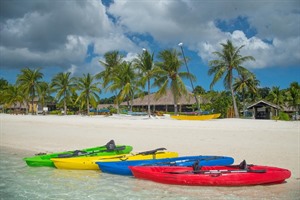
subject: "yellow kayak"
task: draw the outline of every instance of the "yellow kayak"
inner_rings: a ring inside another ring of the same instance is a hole
[[[159,148],[161,149],[157,149],[149,151],[144,152],[127,154],[112,156],[96,156],[84,157],[62,158],[53,158],[51,159],[53,162],[56,168],[61,169],[67,169],[88,170],[99,170],[99,168],[96,162],[101,161],[105,161],[109,162],[114,161],[135,160],[161,159],[166,158],[171,158],[178,157],[178,153],[177,152],[173,152],[163,151],[164,148]]]
[[[172,115],[171,118],[179,120],[207,120],[214,119],[220,117],[220,114],[210,114],[206,115]]]

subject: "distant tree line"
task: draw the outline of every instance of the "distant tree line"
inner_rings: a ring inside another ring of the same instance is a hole
[[[10,84],[4,78],[0,79],[0,105],[3,105],[4,109],[22,103],[25,105],[27,114],[30,103],[33,107],[34,99],[37,98],[39,102],[43,107],[48,102],[55,102],[58,108],[63,109],[66,115],[68,110],[89,113],[90,108],[96,108],[99,103],[104,104],[116,104],[118,114],[120,111],[120,104],[125,101],[128,105],[129,109],[132,110],[133,103],[133,99],[150,94],[151,88],[158,88],[155,94],[157,100],[164,95],[169,88],[173,94],[174,114],[178,113],[177,105],[179,97],[188,95],[188,91],[184,83],[184,79],[196,80],[196,76],[182,69],[184,63],[183,54],[175,49],[168,49],[160,51],[155,58],[154,54],[145,49],[131,62],[125,60],[123,55],[118,51],[113,51],[105,53],[103,61],[99,61],[104,68],[103,72],[93,75],[88,73],[84,74],[80,77],[72,77],[70,72],[62,72],[55,75],[49,84],[43,80],[44,75],[39,68],[35,69],[27,68],[22,69],[15,84]],[[256,60],[251,56],[244,56],[240,55],[240,50],[245,46],[235,47],[229,39],[226,43],[222,44],[222,51],[213,53],[218,58],[209,62],[208,74],[213,76],[211,84],[210,91],[206,91],[200,86],[196,86],[193,92],[194,95],[207,100],[206,103],[200,105],[200,110],[211,110],[222,113],[222,117],[226,117],[229,108],[233,108],[235,117],[239,117],[240,110],[245,111],[247,104],[261,99],[265,99],[279,106],[289,106],[299,112],[300,96],[300,87],[298,82],[292,82],[289,88],[285,89],[281,89],[275,86],[271,88],[259,88],[260,83],[254,74],[241,65],[245,62]],[[214,91],[213,86],[221,79],[223,80],[225,91]],[[109,98],[100,98],[101,92],[109,92],[115,95]],[[148,99],[148,113],[150,116],[150,99]],[[192,106],[197,109],[197,104]]]

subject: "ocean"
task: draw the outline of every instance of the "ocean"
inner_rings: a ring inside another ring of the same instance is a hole
[[[166,200],[174,200],[223,199],[228,200],[243,199],[247,200],[258,199],[279,199],[299,199],[299,190],[287,183],[276,185],[257,186],[245,187],[214,187],[182,186],[161,184],[148,181],[135,179],[134,177],[127,177],[102,173],[96,170],[60,170],[55,168],[45,167],[28,167],[22,158],[30,156],[29,152],[24,152],[17,150],[1,147],[0,156],[0,199],[3,200],[94,200]]]

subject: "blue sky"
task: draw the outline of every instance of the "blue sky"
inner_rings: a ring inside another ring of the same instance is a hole
[[[175,48],[179,51],[178,43],[183,42],[184,53],[190,60],[188,64],[190,70],[197,78],[197,82],[193,85],[199,85],[208,90],[213,76],[207,75],[209,61],[215,58],[212,52],[221,50],[221,44],[231,39],[235,46],[245,45],[241,52],[241,54],[255,56],[256,62],[247,62],[244,66],[256,74],[257,78],[260,82],[260,87],[267,87],[278,86],[282,89],[289,87],[290,82],[300,82],[300,0],[276,0],[246,1],[228,0],[224,1],[210,0],[180,0],[176,1],[166,0],[121,0],[111,1],[89,0],[85,1],[77,0],[62,1],[56,0],[52,1],[48,0],[41,1],[31,0],[24,1],[14,0],[0,0],[0,77],[14,83],[21,69],[25,67],[35,68],[41,67],[44,74],[44,80],[49,82],[54,75],[60,72],[71,72],[73,76],[80,76],[84,73],[96,74],[104,69],[97,61],[102,60],[105,52],[116,50],[124,52],[126,60],[131,60],[145,48],[156,54],[163,49]],[[221,80],[213,89],[218,90],[224,90]],[[111,93],[103,93],[101,97],[110,97]],[[185,84],[191,89],[188,79]]]

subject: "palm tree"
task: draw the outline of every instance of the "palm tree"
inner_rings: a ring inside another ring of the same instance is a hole
[[[96,107],[98,102],[100,99],[99,95],[96,93],[100,93],[100,88],[98,87],[99,83],[100,82],[94,82],[95,77],[90,75],[89,73],[87,74],[83,74],[83,77],[78,78],[77,81],[77,89],[78,89],[80,93],[75,103],[76,103],[80,100],[82,100],[82,104],[85,103],[86,105],[87,111],[87,115],[89,115],[89,110],[90,104],[94,107]]]
[[[68,114],[67,113],[67,102],[71,99],[72,91],[75,87],[76,86],[75,81],[76,81],[75,77],[70,77],[71,73],[69,72],[65,72],[67,73],[60,73],[56,74],[52,80],[51,87],[55,93],[57,91],[56,98],[59,102],[62,101],[63,101],[64,109],[64,115]]]
[[[149,118],[151,114],[150,105],[150,93],[151,87],[150,80],[156,76],[159,72],[159,68],[155,67],[154,62],[154,53],[150,54],[147,50],[143,49],[143,53],[138,55],[138,58],[134,59],[134,66],[138,69],[139,75],[138,74],[139,79],[138,82],[141,83],[142,87],[145,87],[146,82],[147,83],[148,99],[148,114]]]
[[[181,72],[179,71],[183,63],[179,58],[181,54],[174,49],[172,50],[164,50],[160,52],[159,51],[158,58],[161,60],[155,64],[160,68],[158,77],[155,78],[155,80],[154,85],[159,87],[161,88],[157,91],[156,96],[158,98],[166,94],[166,91],[169,86],[173,95],[174,109],[174,113],[177,114],[178,112],[177,108],[178,100],[182,95],[187,95],[187,90],[182,78],[190,78],[195,79],[195,77],[187,72]]]
[[[289,105],[295,109],[295,118],[297,115],[299,110],[300,98],[300,85],[296,82],[292,82],[294,83],[291,83],[289,88],[288,91],[288,97],[287,99],[289,103]]]
[[[101,65],[103,65],[105,69],[101,72],[95,75],[97,76],[94,76],[98,79],[102,80],[102,87],[106,89],[106,91],[107,91],[109,87],[108,87],[112,82],[112,77],[117,76],[116,73],[117,72],[119,67],[123,62],[123,57],[125,56],[121,55],[118,51],[111,51],[104,54],[105,61],[99,61]],[[119,109],[119,105],[118,98],[116,98],[117,110],[118,114],[120,112]],[[117,95],[118,89],[113,90],[109,89]]]
[[[43,109],[47,101],[48,103],[52,97],[51,96],[51,88],[50,84],[49,84],[46,82],[41,82],[41,85],[38,91],[39,99],[39,100],[41,104],[41,105]],[[44,111],[43,113],[45,114]]]
[[[96,75],[97,80],[98,79],[102,79],[103,80],[103,84],[102,82],[104,89],[111,81],[111,75],[114,74],[117,69],[123,62],[123,57],[125,56],[121,55],[118,51],[111,51],[104,54],[105,61],[103,61],[99,60],[100,64],[104,66],[105,67],[104,71],[101,72]]]
[[[15,109],[17,105],[18,102],[20,107],[20,109],[24,99],[24,94],[20,86],[16,85],[8,85],[4,91],[3,94],[4,100],[5,98],[5,103],[9,106],[13,104]]]
[[[5,91],[9,85],[8,81],[2,78],[0,80],[0,105],[1,105],[5,103],[4,94]]]
[[[276,104],[278,106],[276,107],[280,107],[283,104],[284,100],[284,96],[281,90],[280,91],[280,87],[276,86],[272,87],[272,88],[269,94],[268,98],[271,102]],[[277,109],[276,111],[276,116],[278,116]]]
[[[40,68],[34,70],[28,69],[30,68],[26,68],[21,70],[22,73],[17,77],[17,84],[20,85],[23,90],[25,94],[29,94],[29,96],[31,99],[32,110],[32,114],[34,114],[34,110],[33,107],[34,103],[34,99],[36,95],[36,93],[39,89],[41,84],[41,80],[43,77],[43,73],[40,72]]]
[[[111,77],[111,84],[108,88],[108,90],[113,91],[119,91],[116,98],[117,103],[120,102],[124,101],[124,99],[127,99],[128,107],[130,103],[130,111],[132,111],[132,104],[134,97],[135,92],[138,91],[139,93],[139,88],[137,87],[136,80],[136,76],[135,69],[132,64],[133,63],[124,61],[114,73]]]
[[[237,91],[242,93],[243,105],[243,111],[245,117],[245,115],[245,94],[248,93],[255,94],[257,91],[257,86],[259,85],[259,81],[257,80],[255,75],[253,73],[249,72],[250,73],[246,73],[240,74],[240,77],[234,79],[234,82],[233,87],[234,91]]]
[[[241,65],[243,62],[251,60],[256,60],[251,56],[244,56],[240,55],[240,50],[245,46],[243,45],[241,46],[237,48],[238,47],[233,46],[232,42],[228,39],[226,44],[222,43],[220,44],[224,47],[223,48],[222,52],[214,52],[212,53],[219,57],[219,60],[212,60],[209,64],[211,68],[209,69],[208,74],[210,75],[214,74],[214,77],[212,83],[210,84],[210,88],[211,88],[215,85],[217,81],[223,77],[225,74],[224,80],[224,84],[225,88],[230,90],[232,96],[233,104],[235,115],[235,117],[239,118],[239,114],[234,94],[233,84],[234,70],[239,74],[249,73],[249,71]]]

